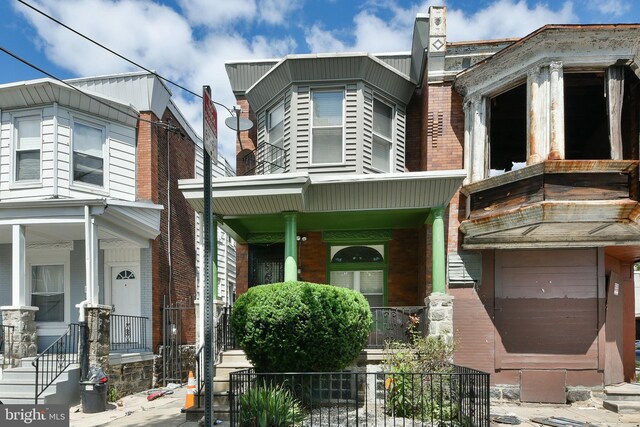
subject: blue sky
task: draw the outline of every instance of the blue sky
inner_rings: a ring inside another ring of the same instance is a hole
[[[88,36],[143,65],[199,93],[204,84],[212,86],[214,99],[232,107],[234,101],[224,69],[224,62],[245,59],[279,58],[289,53],[332,52],[341,51],[395,52],[409,50],[413,23],[416,13],[427,13],[429,5],[447,5],[447,40],[457,41],[524,36],[544,24],[640,22],[640,0],[436,0],[430,1],[390,0],[105,0],[25,0]],[[56,24],[43,18],[15,0],[0,0],[0,46],[21,56],[60,78],[109,74],[136,70],[133,66],[91,44]],[[0,51],[0,84],[44,77]],[[173,93],[178,106],[196,130],[201,129],[200,101],[174,87]],[[234,156],[234,137],[233,132],[220,128],[221,151],[229,160]]]

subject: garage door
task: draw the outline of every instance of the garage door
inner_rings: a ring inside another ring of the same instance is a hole
[[[495,295],[496,347],[495,369],[592,369],[598,367],[598,302],[597,251],[593,249],[578,250],[496,251],[496,291]]]

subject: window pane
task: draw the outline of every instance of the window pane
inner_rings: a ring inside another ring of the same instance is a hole
[[[370,307],[384,307],[384,299],[383,295],[365,295],[365,299],[369,302]]]
[[[333,92],[313,92],[313,126],[342,126],[343,108],[343,95],[342,91],[337,91]]]
[[[325,129],[313,129],[313,146],[312,159],[313,163],[340,163],[342,160],[342,128],[329,128]]]
[[[102,130],[79,123],[74,123],[73,130],[73,140],[74,152],[80,152],[97,157],[102,157],[103,153],[102,150],[103,138],[103,134]]]
[[[278,146],[282,149],[283,143],[283,138],[284,132],[283,134],[284,127],[282,121],[274,127],[270,129],[268,136],[268,141],[270,144]]]
[[[16,152],[16,181],[29,180],[39,180],[40,176],[40,150],[32,150],[28,151],[20,151]]]
[[[351,246],[339,250],[332,258],[331,263],[347,263],[370,262],[379,262],[383,261],[383,255],[377,250],[368,246]]]
[[[389,172],[390,168],[390,149],[388,141],[387,141],[374,135],[373,139],[372,150],[372,166],[375,168],[385,172]]]
[[[95,185],[102,186],[103,184],[103,159],[87,155],[82,153],[74,152],[73,158],[74,164],[74,181],[78,181]]]
[[[39,308],[35,315],[36,321],[64,321],[64,265],[46,265],[42,266],[32,266],[32,279],[31,283],[32,291],[32,300],[31,304]]]
[[[16,149],[40,149],[41,139],[40,135],[41,123],[39,117],[27,117],[23,118],[20,118],[16,120],[17,144]]]
[[[376,99],[374,99],[373,108],[373,131],[391,140],[392,132],[392,118],[393,112],[393,108]]]
[[[330,275],[330,284],[336,286],[346,288],[353,289],[353,279],[354,273],[345,271],[332,271]]]
[[[281,105],[277,107],[270,111],[268,121],[269,129],[271,129],[275,127],[279,124],[283,122],[284,118],[284,105]]]
[[[360,271],[360,291],[364,294],[383,294],[383,280],[384,276],[383,271]]]

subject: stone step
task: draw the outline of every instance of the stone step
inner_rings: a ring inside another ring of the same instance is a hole
[[[614,385],[605,387],[605,399],[611,401],[636,401],[640,402],[640,384],[630,383],[626,383],[624,384]]]
[[[251,363],[247,359],[245,353],[241,350],[227,350],[222,353],[220,359],[220,364],[226,364],[231,366],[248,367],[252,367]]]
[[[199,421],[204,415],[204,406],[197,407],[197,405],[188,409],[184,408],[180,409],[182,413],[185,413],[186,417],[186,421],[190,422],[195,421]],[[214,405],[213,410],[213,419],[219,419],[225,421],[230,421],[230,410],[228,405],[224,406]]]
[[[613,400],[615,401],[608,400],[603,401],[603,408],[622,414],[640,414],[640,402],[635,401]]]

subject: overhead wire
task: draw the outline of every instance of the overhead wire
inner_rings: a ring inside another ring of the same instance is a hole
[[[202,100],[203,96],[170,79],[169,79],[146,67],[134,61],[106,46],[71,27],[43,11],[23,0],[16,0],[20,3],[59,25],[79,36],[99,47],[141,69],[155,76],[161,80],[174,86]],[[232,110],[223,104],[211,99],[211,102],[224,108],[233,116]]]

